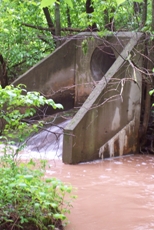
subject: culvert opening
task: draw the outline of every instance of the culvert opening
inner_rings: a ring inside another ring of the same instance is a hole
[[[116,59],[115,55],[113,51],[110,47],[106,47],[104,45],[96,47],[92,55],[91,60],[90,66],[93,78],[96,81],[100,81],[104,75],[109,69],[112,66]]]

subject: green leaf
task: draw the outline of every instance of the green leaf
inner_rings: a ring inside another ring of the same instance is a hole
[[[42,0],[41,3],[41,7],[43,8],[51,5],[57,0]]]
[[[25,175],[24,178],[30,181],[31,180],[33,179],[33,175]]]
[[[28,163],[28,165],[30,165],[35,166],[35,162],[31,159],[30,160]]]
[[[65,1],[68,5],[69,7],[73,8],[72,0],[65,0]]]
[[[150,90],[149,93],[150,97],[154,92],[154,88],[153,90]]]
[[[144,1],[142,0],[135,0],[135,2],[142,3]]]
[[[28,186],[24,183],[19,183],[18,186],[22,187],[26,187]]]
[[[56,219],[60,219],[62,220],[66,219],[65,215],[57,213],[52,216]]]
[[[60,109],[64,109],[64,108],[61,104],[57,103],[56,106],[56,108]]]
[[[39,203],[35,203],[34,206],[35,208],[39,208],[40,206],[40,204]]]
[[[51,205],[53,208],[57,208],[58,205],[55,203],[51,203]]]
[[[119,5],[121,4],[126,1],[124,0],[116,0],[118,6]]]
[[[52,181],[52,179],[48,178],[44,181],[46,181],[46,183],[51,183]]]
[[[39,194],[41,197],[45,197],[46,195],[47,194],[43,192],[39,192]]]

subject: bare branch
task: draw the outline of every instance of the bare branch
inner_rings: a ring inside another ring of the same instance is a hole
[[[47,28],[39,26],[31,25],[33,24],[22,23],[23,26],[24,24],[24,26],[36,29],[46,31],[55,31],[55,28],[53,27]],[[65,31],[76,32],[83,32],[87,31],[87,29],[83,30],[76,28],[71,28],[67,27],[69,28],[61,28],[61,31]]]

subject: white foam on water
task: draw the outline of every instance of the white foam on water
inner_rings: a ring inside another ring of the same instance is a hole
[[[60,159],[62,158],[63,138],[63,132],[64,128],[68,123],[71,120],[67,120],[55,126],[52,126],[36,134],[27,141],[24,149],[18,153],[18,158],[26,160],[27,159],[50,159],[48,160],[56,159]],[[18,148],[17,146],[11,145],[7,147],[7,154],[15,153]],[[5,145],[0,145],[0,150],[2,156],[4,153]]]

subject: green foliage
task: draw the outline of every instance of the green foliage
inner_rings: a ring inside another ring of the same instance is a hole
[[[46,7],[51,5],[56,2],[58,1],[54,0],[42,0],[41,3],[41,7]]]
[[[41,0],[41,7],[45,7],[50,6],[54,3],[56,2],[59,3],[57,0]],[[73,7],[72,0],[65,0],[65,1],[68,5],[68,6],[72,8]]]
[[[117,4],[118,5],[119,5],[125,2],[127,0],[116,0]],[[135,0],[135,2],[142,3],[144,1],[142,0]]]
[[[15,88],[12,84],[8,86],[3,89],[0,85],[0,96],[1,100],[0,107],[1,132],[1,136],[7,138],[12,141],[18,136],[18,142],[23,142],[32,132],[37,131],[39,127],[44,124],[42,122],[38,122],[33,124],[30,124],[27,122],[24,121],[36,113],[36,108],[46,105],[51,106],[55,109],[57,108],[61,109],[64,107],[60,104],[56,104],[52,99],[47,99],[39,93],[37,92],[27,92],[27,91],[24,85],[19,85]]]
[[[119,5],[124,2],[126,1],[124,0],[116,0],[117,4]]]
[[[40,167],[37,169],[35,169],[35,163],[31,159],[27,164],[15,162],[13,155],[11,154],[4,153],[4,155],[0,157],[0,221],[0,229],[14,230],[18,229],[22,229],[27,230],[31,229],[48,230],[57,228],[67,223],[66,220],[66,213],[70,213],[69,212],[71,205],[71,201],[73,197],[69,200],[65,202],[64,198],[67,193],[70,194],[73,188],[64,184],[59,180],[55,178],[45,178],[45,162],[40,162]]]
[[[81,46],[82,44],[82,50],[85,56],[87,54],[88,48],[88,43],[87,39],[85,39],[83,40]]]
[[[23,121],[36,113],[35,112],[35,108],[45,105],[52,106],[54,109],[59,108],[63,108],[61,104],[57,104],[51,99],[48,100],[37,92],[27,92],[25,86],[21,85],[15,87],[11,85],[3,89],[0,86],[0,96],[1,100],[0,107],[0,113],[1,123],[5,124],[1,128],[1,138],[0,147],[1,147],[0,162],[0,229],[7,230],[18,230],[22,229],[27,230],[31,229],[48,230],[58,228],[67,223],[66,220],[66,213],[69,213],[72,198],[66,202],[64,199],[65,195],[71,193],[72,187],[64,184],[59,180],[55,178],[45,178],[46,161],[42,160],[35,165],[35,161],[31,160],[27,163],[20,163],[18,159],[18,153],[22,147],[15,149],[9,144],[14,144],[12,140],[16,137],[18,141],[22,141],[29,136],[31,132],[37,131],[39,127],[42,123],[39,122],[32,125]]]
[[[149,95],[152,96],[154,93],[154,89],[153,89],[149,91]],[[153,74],[154,72],[154,67],[152,70]],[[154,104],[152,105],[153,107],[154,105]]]
[[[153,90],[150,90],[149,93],[150,97],[154,92],[154,88]]]
[[[68,5],[69,7],[73,8],[73,5],[72,0],[65,0],[65,1]]]
[[[12,0],[1,1],[0,22],[0,45],[1,49],[0,51],[7,63],[8,69],[8,74],[11,81],[47,55],[54,51],[55,47],[55,43],[54,36],[52,36],[50,31],[39,29],[39,27],[43,28],[47,28],[48,26],[46,19],[43,12],[42,7],[48,6],[49,11],[53,24],[55,21],[55,12],[54,8],[56,0],[36,0],[28,1],[18,0],[20,1]],[[106,25],[113,23],[114,24],[112,29],[117,30],[142,30],[144,32],[149,32],[153,34],[151,30],[152,20],[152,7],[151,0],[148,0],[148,7],[146,25],[141,29],[142,15],[143,9],[142,0],[136,0],[135,2],[140,4],[140,9],[136,14],[134,11],[134,1],[132,0],[127,1],[121,0],[93,0],[92,5],[94,12],[87,14],[86,11],[86,0],[81,0],[77,1],[73,0],[60,0],[61,24],[61,28],[65,28],[68,27],[68,15],[70,18],[72,28],[77,28],[80,30],[84,30],[95,23],[100,34],[107,33]],[[77,33],[72,31],[62,31],[62,36],[66,37]],[[27,27],[24,23],[34,26],[36,28]]]
[[[11,81],[15,77],[17,77],[48,54],[54,50],[54,44],[50,32],[46,31],[39,31],[39,30],[24,26],[23,23],[32,24],[30,25],[39,26],[46,27],[46,23],[42,9],[40,7],[40,2],[36,0],[31,1],[27,1],[19,0],[20,1],[12,0],[1,1],[1,5],[0,18],[1,18],[0,25],[0,52],[3,56],[7,63],[8,69],[8,75]],[[40,35],[45,38],[49,43],[44,42],[38,38]]]

